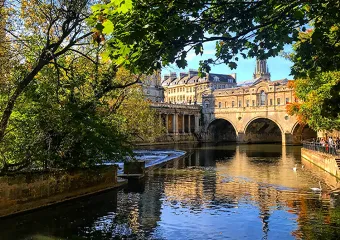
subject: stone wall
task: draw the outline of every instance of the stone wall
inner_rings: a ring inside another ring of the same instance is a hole
[[[87,169],[71,171],[63,171],[47,172],[43,173],[39,172],[31,173],[21,173],[14,176],[6,176],[0,177],[0,217],[2,217],[13,214],[42,207],[98,192],[118,186],[117,179],[117,166],[106,166],[104,167],[97,167],[94,169]]]
[[[319,152],[303,148],[301,150],[301,157],[309,161],[328,172],[337,177],[340,178],[340,171],[336,161],[336,157],[332,155]]]
[[[147,145],[161,145],[165,144],[182,143],[194,143],[198,142],[198,136],[193,133],[187,133],[183,134],[167,134],[157,138],[151,141],[143,140],[134,142],[135,144],[140,146]]]

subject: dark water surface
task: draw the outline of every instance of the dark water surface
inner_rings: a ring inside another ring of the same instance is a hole
[[[191,153],[188,157],[170,162],[163,168],[155,171],[142,182],[137,182],[123,189],[114,190],[14,217],[0,220],[0,239],[133,239],[281,239],[340,239],[340,199],[331,189],[338,186],[337,180],[314,166],[305,162],[301,162],[300,147],[284,147],[276,145],[207,146],[200,147],[176,146]],[[310,190],[311,187],[317,187],[320,180],[322,185],[322,193],[315,193]],[[297,163],[297,172],[292,170]]]

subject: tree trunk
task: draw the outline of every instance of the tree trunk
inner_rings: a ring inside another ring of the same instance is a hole
[[[0,124],[0,142],[2,142],[5,135],[5,132],[7,128],[9,120],[10,117],[14,108],[16,102],[18,98],[25,89],[33,80],[36,75],[48,62],[49,61],[46,61],[40,60],[35,68],[20,82],[14,92],[10,97],[2,116]]]

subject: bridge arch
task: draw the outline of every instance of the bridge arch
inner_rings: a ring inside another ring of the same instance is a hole
[[[282,142],[282,139],[284,135],[284,132],[282,126],[276,121],[270,118],[266,117],[256,117],[247,122],[244,129],[245,138],[244,136],[244,141],[250,143],[264,143],[268,142],[269,143]]]
[[[317,132],[314,130],[310,128],[308,124],[302,124],[298,122],[296,122],[293,127],[291,131],[291,133],[293,137],[293,144],[300,144],[303,142],[301,141],[306,141],[310,140],[310,142],[313,138],[316,139],[317,137]]]
[[[237,135],[238,133],[235,126],[234,125],[231,121],[221,118],[217,118],[217,119],[212,120],[209,124],[207,128],[207,134],[208,140],[215,142],[236,142],[237,140]]]

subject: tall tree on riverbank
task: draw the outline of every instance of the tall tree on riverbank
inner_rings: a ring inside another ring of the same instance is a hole
[[[67,168],[72,167],[91,166],[103,160],[122,160],[123,156],[131,153],[131,142],[134,136],[139,134],[145,136],[156,132],[157,122],[152,119],[153,113],[146,104],[130,108],[131,113],[141,110],[145,112],[145,122],[147,126],[155,127],[155,131],[151,133],[138,129],[130,132],[127,126],[123,132],[119,128],[126,123],[127,116],[119,112],[123,102],[127,102],[131,99],[137,99],[141,104],[143,100],[139,91],[131,86],[141,81],[141,75],[127,74],[129,79],[123,79],[116,75],[121,71],[119,66],[109,61],[104,61],[99,55],[102,51],[103,46],[100,38],[86,23],[86,19],[91,12],[90,4],[98,1],[82,0],[31,1],[21,0],[15,1],[6,1],[4,7],[8,16],[7,21],[2,26],[7,38],[0,39],[0,44],[7,44],[5,49],[10,63],[6,77],[6,84],[1,86],[0,97],[1,120],[0,125],[0,173],[14,172],[27,167],[60,167]]]
[[[340,130],[340,14],[338,10],[340,7],[340,1],[335,6],[330,8],[328,13],[324,14],[320,11],[319,17],[311,23],[311,28],[305,31],[300,33],[298,41],[294,46],[294,53],[290,54],[290,58],[294,63],[292,70],[292,74],[298,78],[293,84],[297,98],[301,100],[288,106],[288,110],[290,114],[297,114],[302,121],[317,130]]]
[[[174,63],[183,68],[187,66],[186,56],[191,49],[198,55],[204,52],[203,44],[209,42],[216,42],[216,53],[214,57],[200,62],[200,72],[209,72],[211,64],[226,64],[232,69],[236,67],[238,59],[250,57],[266,58],[278,55],[285,45],[298,41],[304,48],[296,48],[296,57],[292,58],[294,65],[292,72],[295,78],[302,77],[307,79],[313,77],[317,80],[317,76],[311,76],[311,72],[318,73],[338,70],[339,40],[338,34],[339,12],[340,4],[338,0],[272,0],[254,1],[208,0],[194,1],[186,0],[182,1],[132,0],[123,1],[119,0],[112,0],[109,4],[95,5],[91,21],[99,32],[109,36],[106,56],[110,56],[113,61],[126,66],[134,71],[145,71],[151,66],[154,70],[168,64]],[[320,112],[336,115],[329,120],[334,122],[339,120],[337,101],[337,83],[332,82],[333,88],[325,104],[317,105]],[[313,35],[309,44],[313,48],[308,48],[303,39],[299,37],[299,33],[305,32],[308,25],[314,26]],[[313,122],[309,114],[300,119],[303,119],[316,129],[324,129],[325,125],[319,125],[323,121]],[[327,39],[334,33],[333,40]],[[327,111],[324,107],[332,105]],[[320,119],[320,114],[314,116]],[[308,54],[309,49],[313,50]],[[318,49],[318,53],[313,52]]]

